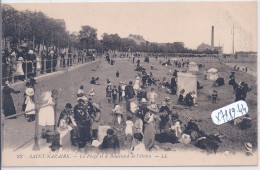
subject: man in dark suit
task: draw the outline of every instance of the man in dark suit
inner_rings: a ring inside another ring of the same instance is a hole
[[[125,87],[125,91],[126,103],[126,108],[129,112],[130,110],[130,100],[134,98],[135,94],[132,84],[133,84],[131,80],[128,85]]]

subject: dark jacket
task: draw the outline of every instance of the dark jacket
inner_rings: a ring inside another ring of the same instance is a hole
[[[5,86],[2,91],[3,93],[3,108],[5,116],[7,116],[11,115],[16,114],[16,112],[13,100],[11,94],[12,93],[16,94],[19,93],[20,93],[20,91],[16,91],[13,89],[7,86]]]
[[[120,149],[118,137],[115,135],[114,135],[110,137],[106,136],[104,137],[101,147],[102,150],[110,152],[119,152],[119,148]]]
[[[125,88],[125,95],[127,99],[132,99],[134,97],[135,93],[132,85],[127,85]]]

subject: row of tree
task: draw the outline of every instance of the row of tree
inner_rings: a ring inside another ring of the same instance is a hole
[[[84,49],[95,49],[100,52],[111,50],[115,50],[127,52],[138,52],[161,53],[201,53],[196,50],[192,50],[185,47],[183,42],[165,43],[167,44],[152,43],[145,41],[141,43],[135,40],[135,36],[131,35],[127,38],[122,38],[117,34],[110,34],[104,33],[101,40],[98,40],[97,35],[98,30],[90,26],[85,25],[81,27],[80,33],[71,33],[68,31],[66,29],[65,21],[60,19],[54,19],[47,16],[41,12],[33,12],[28,10],[24,11],[19,11],[15,9],[8,5],[2,5],[2,22],[3,20],[2,29],[2,39],[4,40],[9,39],[10,43],[19,46],[24,39],[28,40],[31,44],[31,48],[38,48],[39,50],[40,45],[49,46],[54,46],[58,48],[66,48],[66,47],[83,50]],[[206,51],[206,53],[215,53],[217,52],[211,51]],[[142,36],[139,37],[138,41]]]

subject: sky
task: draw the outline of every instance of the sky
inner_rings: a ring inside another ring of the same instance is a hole
[[[106,3],[102,2],[76,3],[22,3],[16,4],[12,3],[11,6],[18,10],[22,10],[41,11],[50,17],[58,19],[64,19],[66,24],[67,29],[71,32],[78,32],[83,25],[88,25],[98,29],[98,38],[101,39],[101,34],[106,33],[111,34],[118,33],[120,37],[128,37],[129,34],[135,34],[142,35],[146,41],[163,43],[172,42],[184,42],[186,48],[196,49],[201,43],[211,44],[211,26],[214,26],[215,30],[214,42],[215,46],[223,46],[224,53],[232,53],[232,37],[231,30],[234,25],[235,36],[234,41],[235,47],[235,51],[257,51],[257,3],[252,2],[162,2],[114,2]]]

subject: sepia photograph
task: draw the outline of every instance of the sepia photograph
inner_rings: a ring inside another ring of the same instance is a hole
[[[8,3],[1,3],[2,27],[2,47],[1,136],[2,167],[44,166],[217,166],[258,165],[258,150],[257,73],[257,1],[183,2],[85,2]]]

